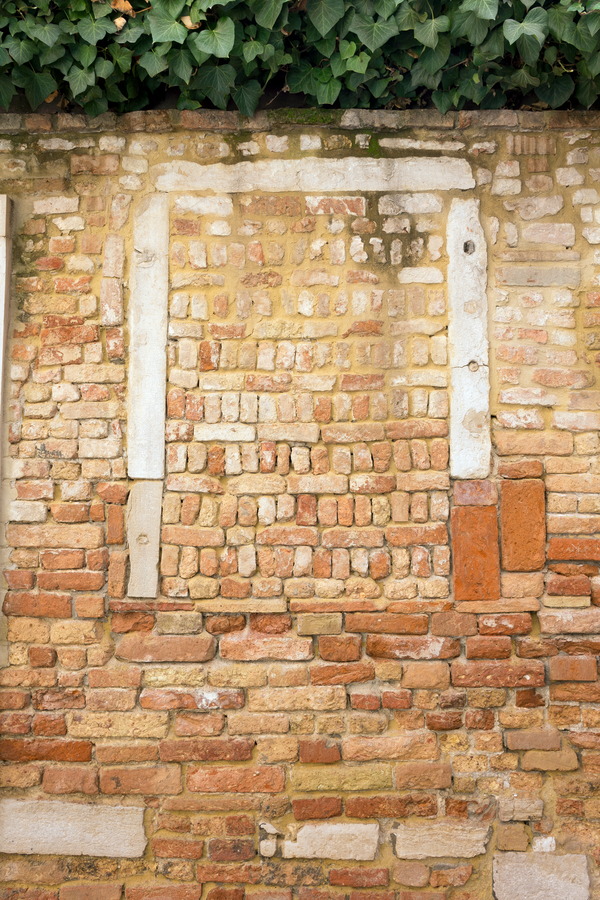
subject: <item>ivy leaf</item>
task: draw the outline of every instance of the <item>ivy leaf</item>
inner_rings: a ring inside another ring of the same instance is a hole
[[[193,87],[199,90],[210,99],[213,104],[219,108],[223,109],[226,107],[229,96],[235,80],[235,69],[229,65],[218,66],[214,65],[208,65],[201,68],[197,73],[192,82]]]
[[[489,30],[489,25],[487,21],[479,18],[473,11],[462,12],[458,10],[453,17],[451,32],[454,37],[465,36],[469,42],[474,46],[480,45],[486,38]]]
[[[16,92],[16,89],[11,79],[5,75],[0,75],[0,108],[8,109],[12,99]]]
[[[345,9],[344,0],[308,0],[306,8],[307,14],[309,19],[320,35],[324,37],[337,23],[345,15]]]
[[[190,53],[184,48],[176,48],[169,53],[168,58],[170,71],[178,78],[186,84],[190,81],[193,71],[192,58]]]
[[[233,21],[226,17],[221,17],[218,21],[214,29],[205,29],[198,34],[196,43],[198,48],[203,52],[219,58],[228,58],[235,42],[235,27]]]
[[[255,80],[251,80],[241,85],[233,92],[233,99],[241,113],[246,116],[251,117],[256,110],[263,90],[259,82]]]
[[[246,62],[251,62],[264,51],[264,45],[259,41],[251,41],[243,43],[242,50],[243,57]]]
[[[101,58],[96,61],[95,66],[95,72],[97,77],[102,79],[106,79],[113,73],[114,69],[114,63],[109,60]]]
[[[579,82],[576,93],[577,98],[580,104],[587,108],[591,107],[598,97],[598,90],[593,79],[586,79]]]
[[[153,8],[159,11],[168,17],[173,18],[180,16],[186,4],[186,0],[157,0],[159,1],[152,4]]]
[[[256,9],[255,14],[255,20],[260,26],[271,30],[274,26],[284,5],[284,0],[259,0],[255,4]]]
[[[11,35],[6,38],[4,44],[10,55],[17,65],[21,66],[30,61],[35,56],[35,44],[30,40],[26,39],[22,40]]]
[[[356,48],[356,42],[350,42],[345,40],[341,40],[339,46],[339,51],[341,59],[345,60],[351,57],[355,54]]]
[[[498,10],[498,0],[464,0],[460,7],[460,11],[473,11],[478,18],[486,20],[494,20],[497,18]]]
[[[335,78],[331,78],[327,82],[318,82],[316,92],[317,100],[320,105],[331,105],[335,103],[338,97],[342,87],[342,82]]]
[[[377,13],[384,18],[389,18],[396,10],[403,0],[374,0],[374,8]]]
[[[25,30],[29,37],[40,41],[47,46],[52,46],[58,41],[61,36],[61,30],[57,25],[42,21],[32,20],[34,21],[25,23]]]
[[[415,36],[420,43],[435,50],[439,39],[439,33],[448,31],[450,26],[449,18],[444,15],[439,17],[430,19],[429,18],[415,26],[414,31]]]
[[[153,41],[156,43],[171,42],[182,44],[186,39],[188,32],[185,26],[168,16],[157,12],[151,11],[147,17]]]
[[[121,72],[128,73],[131,69],[133,52],[119,44],[112,44],[110,48],[110,53],[115,64]]]
[[[57,83],[50,73],[46,72],[35,72],[28,69],[22,70],[23,85],[26,97],[32,110],[37,109],[44,100],[57,89]]]
[[[540,7],[530,10],[523,22],[518,22],[513,19],[507,19],[503,25],[503,32],[508,42],[512,45],[520,38],[524,36],[531,37],[538,42],[541,47],[548,33],[548,16],[546,11]]]
[[[366,52],[362,52],[357,56],[352,57],[347,60],[346,65],[347,70],[363,74],[367,71],[371,58]]]
[[[437,90],[432,93],[432,100],[439,112],[445,114],[450,110],[453,105],[453,98],[451,94]]]
[[[95,84],[95,76],[94,72],[87,69],[83,69],[78,66],[73,65],[67,74],[66,79],[71,89],[72,94],[74,97],[85,92],[90,87]]]
[[[548,104],[553,109],[557,108],[565,103],[571,96],[575,88],[575,84],[570,75],[566,74],[557,78],[555,78],[546,85],[542,85],[536,89],[536,94],[541,101]]]
[[[155,77],[161,72],[168,68],[168,61],[164,55],[160,55],[155,49],[143,53],[138,60],[138,65],[142,67],[151,77]]]
[[[394,19],[372,21],[364,15],[357,15],[355,14],[351,25],[351,29],[368,49],[373,52],[381,47],[390,39],[398,34],[399,30],[397,23]]]
[[[111,19],[106,18],[95,19],[89,16],[80,20],[77,26],[78,32],[82,39],[88,43],[94,45],[104,38],[106,34],[116,32],[116,27]]]
[[[451,43],[449,38],[444,35],[439,40],[436,48],[428,49],[422,53],[419,61],[425,71],[432,75],[441,70],[445,65],[450,55],[451,49]]]

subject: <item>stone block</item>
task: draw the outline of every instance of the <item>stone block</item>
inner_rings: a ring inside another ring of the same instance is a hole
[[[23,854],[42,854],[66,856],[89,856],[134,858],[143,856],[146,843],[143,821],[143,807],[106,806],[65,802],[23,801],[6,798],[0,802],[0,849],[2,853]]]
[[[527,897],[527,900],[590,900],[590,885],[586,856],[579,854],[567,854],[560,856],[547,852],[533,853],[507,852],[495,854],[493,865],[493,880],[494,892],[497,900],[513,900],[520,897]]]
[[[153,598],[157,596],[158,580],[158,569],[160,546],[160,533],[163,481],[142,481],[134,484],[129,494],[127,516],[127,540],[129,548],[130,572],[128,587],[128,596],[135,598]]]
[[[456,821],[437,821],[424,824],[402,824],[392,831],[396,856],[402,859],[421,859],[446,857],[453,858],[471,858],[485,853],[490,834],[490,828],[486,825],[466,824]]]
[[[373,860],[377,853],[379,834],[379,824],[335,823],[316,823],[300,826],[294,839],[287,839],[282,842],[282,858],[300,858],[350,860]]]

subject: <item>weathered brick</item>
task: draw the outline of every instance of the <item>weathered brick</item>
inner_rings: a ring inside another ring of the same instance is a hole
[[[452,509],[452,533],[454,561],[454,577],[455,595],[457,600],[494,600],[500,597],[500,579],[497,514],[495,506],[463,506]]]

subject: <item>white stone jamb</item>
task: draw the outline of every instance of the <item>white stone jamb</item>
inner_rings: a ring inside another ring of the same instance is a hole
[[[141,479],[133,485],[130,493],[127,520],[127,535],[130,558],[128,596],[149,598],[157,595],[162,496],[165,461],[165,439],[169,265],[169,200],[165,195],[157,194],[144,199],[138,205],[134,215],[133,254],[131,269],[131,289],[128,314],[130,346],[129,352],[127,420],[128,474],[131,479]]]
[[[479,215],[479,201],[474,199],[454,199],[451,204],[447,227],[449,326],[448,336],[450,379],[450,468],[452,477],[466,479],[479,479],[489,477],[491,460],[490,384],[487,297],[487,246]]]
[[[6,195],[0,195],[0,490],[5,501],[9,495],[9,491],[5,489],[2,479],[2,459],[4,455],[6,434],[5,405],[6,401],[5,384],[8,354],[10,311],[10,290],[12,266],[11,260],[12,242],[12,204],[10,198]],[[1,611],[3,591],[0,591],[0,666],[6,665],[8,661],[8,645],[6,639],[6,620]],[[0,545],[4,546],[4,516],[2,516],[2,533],[0,537]]]

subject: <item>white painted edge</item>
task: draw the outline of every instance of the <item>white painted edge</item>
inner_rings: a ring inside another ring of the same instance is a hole
[[[9,337],[10,309],[10,290],[12,266],[12,203],[8,195],[0,195],[0,487],[3,488],[2,473],[2,457],[4,456],[6,435],[5,406],[6,401],[5,382],[8,375],[7,368]],[[0,591],[0,666],[8,665],[8,645],[6,633],[6,618],[1,611],[4,591]],[[0,538],[0,544],[4,545],[4,520],[1,524],[2,534]]]
[[[158,479],[164,477],[166,396],[168,301],[169,201],[166,196],[158,194],[147,197],[138,204],[134,216],[134,246],[131,264],[131,287],[128,316],[130,343],[128,377],[128,422],[127,445],[129,478]]]
[[[448,285],[449,318],[448,341],[450,384],[450,476],[457,478],[484,478],[489,476],[491,464],[491,435],[487,279],[487,246],[479,215],[480,201],[475,199],[453,199],[447,221]]]

